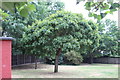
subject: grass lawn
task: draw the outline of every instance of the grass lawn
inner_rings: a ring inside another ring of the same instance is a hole
[[[35,71],[34,66],[33,64],[28,64],[30,65],[23,65],[18,67],[14,67],[12,70],[12,78],[118,78],[118,64],[91,64],[93,65],[86,64],[82,64],[77,66],[65,65],[59,65],[59,72],[57,73],[53,73],[54,67],[54,65],[42,64],[38,64],[38,69],[36,69]]]

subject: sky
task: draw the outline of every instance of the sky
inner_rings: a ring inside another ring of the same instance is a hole
[[[84,17],[84,18],[89,19],[90,19],[97,21],[93,18],[88,17],[88,13],[90,13],[84,8],[84,4],[85,2],[84,1],[80,2],[77,6],[76,4],[76,0],[62,0],[60,1],[64,2],[65,6],[65,10],[70,11],[74,13],[82,13]],[[116,21],[118,25],[118,11],[117,11],[112,14],[109,14],[102,20],[109,19]]]

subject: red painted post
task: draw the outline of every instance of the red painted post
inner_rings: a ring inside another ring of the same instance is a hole
[[[9,78],[10,80],[11,76],[11,54],[12,56],[11,51],[12,50],[11,45],[13,38],[9,37],[0,37],[0,80],[5,78]]]

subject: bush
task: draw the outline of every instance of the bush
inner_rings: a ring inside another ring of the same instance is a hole
[[[74,51],[70,51],[70,52],[65,53],[64,58],[64,63],[67,64],[77,65],[81,63],[83,60],[83,58],[80,53]]]
[[[55,59],[51,57],[45,57],[45,63],[50,64],[54,64]],[[64,63],[63,60],[63,56],[62,53],[59,57],[58,63],[59,65]]]

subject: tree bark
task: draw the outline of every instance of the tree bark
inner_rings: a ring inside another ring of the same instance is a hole
[[[35,69],[37,69],[37,56],[35,56]]]
[[[59,48],[56,53],[55,62],[54,74],[55,73],[59,72],[58,71],[58,64],[59,56],[61,52],[61,48]]]
[[[1,31],[2,35],[0,36],[4,36],[4,31]]]
[[[93,57],[92,53],[90,53],[89,60],[89,64],[92,64],[93,62]]]

